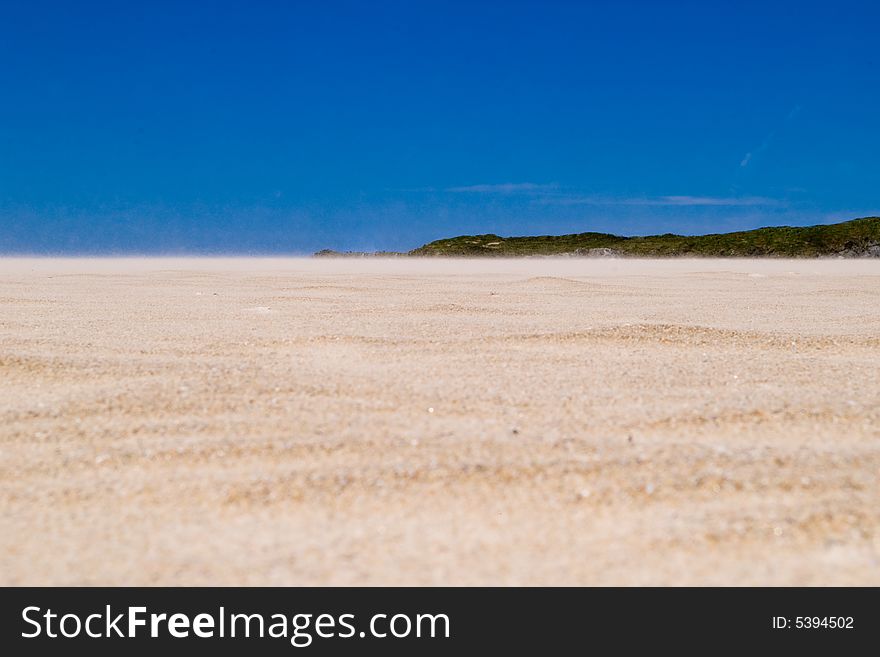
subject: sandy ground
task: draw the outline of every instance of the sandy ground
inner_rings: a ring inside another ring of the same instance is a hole
[[[0,260],[0,584],[513,584],[880,584],[880,261],[615,261],[603,260],[413,261],[256,259]]]

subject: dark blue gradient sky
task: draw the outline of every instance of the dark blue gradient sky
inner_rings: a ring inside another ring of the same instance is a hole
[[[877,2],[333,2],[50,2],[1,0],[0,13],[0,252],[187,252],[298,253],[319,249],[406,249],[443,236],[465,233],[535,234],[600,230],[620,233],[709,232],[768,225],[829,222],[880,212],[880,59],[876,40],[880,10]]]

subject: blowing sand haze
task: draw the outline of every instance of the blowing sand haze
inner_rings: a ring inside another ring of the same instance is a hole
[[[5,259],[0,262],[0,578],[3,584],[880,584],[880,263],[865,261],[424,261],[253,259]]]

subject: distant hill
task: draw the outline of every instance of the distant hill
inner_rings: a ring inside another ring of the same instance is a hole
[[[409,252],[409,256],[484,257],[556,256],[612,257],[675,257],[680,256],[721,257],[880,257],[880,217],[868,217],[835,224],[804,227],[768,227],[738,232],[692,236],[669,234],[650,236],[628,237],[592,232],[557,236],[503,237],[493,234],[455,237],[431,242]]]
[[[343,258],[354,258],[375,257],[379,258],[400,257],[408,255],[407,253],[380,251],[373,252],[355,251],[347,251],[343,252],[330,249],[323,249],[314,253],[312,257]]]

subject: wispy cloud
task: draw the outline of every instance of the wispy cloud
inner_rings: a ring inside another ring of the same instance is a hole
[[[747,167],[752,161],[756,157],[766,151],[777,134],[777,130],[772,130],[765,138],[758,147],[746,153],[739,164],[741,168]],[[782,122],[782,127],[793,119],[801,110],[801,105],[795,105]]]
[[[540,199],[539,203],[557,205],[603,205],[626,206],[677,206],[681,207],[700,206],[733,207],[756,207],[761,206],[768,207],[784,205],[782,201],[770,198],[757,196],[739,197],[723,197],[680,195],[668,195],[670,196],[617,198],[596,196],[562,196]]]
[[[710,206],[721,207],[778,207],[787,205],[786,201],[760,196],[719,196],[677,195],[622,197],[585,193],[573,188],[565,188],[556,183],[543,183],[521,182],[519,183],[479,184],[441,188],[424,188],[408,191],[424,191],[482,195],[513,195],[525,198],[538,205],[576,206],[581,205],[608,206],[655,206],[688,207]]]
[[[498,194],[523,193],[538,193],[552,191],[557,189],[558,185],[554,183],[546,184],[542,184],[527,182],[519,183],[479,184],[446,188],[444,191],[455,193],[475,193]]]
[[[648,204],[657,205],[684,206],[764,206],[779,205],[780,201],[769,198],[756,196],[742,197],[717,197],[695,196],[682,195],[684,196],[666,196],[653,200]]]

